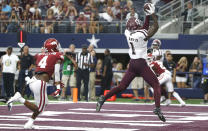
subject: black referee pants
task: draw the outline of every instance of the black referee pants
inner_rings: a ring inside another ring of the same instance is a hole
[[[87,69],[81,70],[83,69],[78,69],[76,73],[76,81],[77,79],[76,85],[78,89],[78,100],[80,100],[80,96],[81,84],[82,79],[84,83],[84,92],[85,100],[88,101],[88,90],[89,76],[89,70]]]
[[[11,73],[3,73],[3,81],[4,89],[6,93],[7,98],[8,97],[12,97],[14,94],[14,86],[13,88],[15,74]]]
[[[102,95],[104,95],[104,91],[106,90],[110,90],[111,88],[111,86],[113,75],[112,73],[108,74],[110,73],[106,73],[106,76],[102,78],[101,85],[101,90],[99,96]]]

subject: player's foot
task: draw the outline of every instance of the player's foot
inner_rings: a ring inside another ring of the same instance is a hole
[[[164,117],[162,112],[161,112],[160,108],[156,107],[153,112],[154,114],[158,115],[159,119],[164,122],[166,121],[165,117]]]
[[[171,100],[169,99],[168,98],[165,102],[165,105],[168,106],[171,104]]]
[[[11,111],[12,109],[13,103],[11,102],[12,103],[8,103],[7,108],[8,106],[8,111]]]
[[[182,107],[186,106],[186,103],[184,102],[179,105]]]
[[[51,94],[53,97],[59,97],[61,90],[60,89],[56,89],[56,91]]]
[[[16,92],[14,96],[9,99],[6,104],[9,106],[10,104],[14,102],[19,101],[20,98],[22,97],[20,93],[18,92]]]
[[[24,128],[25,129],[34,129],[34,125],[32,121],[27,121],[29,122],[25,123]]]
[[[99,112],[101,108],[105,101],[105,97],[103,95],[99,97],[97,103],[96,107],[96,111]]]
[[[166,100],[165,96],[161,96],[160,101],[160,103],[162,103],[166,101]]]

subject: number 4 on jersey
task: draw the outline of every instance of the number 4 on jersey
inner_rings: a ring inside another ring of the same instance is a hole
[[[39,67],[41,68],[45,68],[47,63],[46,63],[48,56],[44,56],[40,61],[38,64]]]

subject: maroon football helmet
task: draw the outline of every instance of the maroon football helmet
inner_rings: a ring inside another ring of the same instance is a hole
[[[60,47],[60,43],[58,42],[59,41],[54,38],[50,38],[48,39],[44,42],[44,47],[45,51],[50,52],[59,52]]]
[[[135,18],[136,17],[132,17],[130,18],[129,18],[126,24],[126,29],[131,31],[134,30],[139,30],[137,29],[141,28],[141,21],[140,20]]]

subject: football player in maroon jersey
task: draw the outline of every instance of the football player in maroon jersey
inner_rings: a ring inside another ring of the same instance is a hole
[[[49,38],[44,42],[44,46],[43,47],[45,50],[45,52],[40,53],[36,55],[36,67],[35,74],[32,78],[26,77],[26,81],[34,95],[34,97],[36,104],[34,104],[24,99],[19,92],[16,92],[14,96],[9,99],[7,103],[9,105],[14,102],[17,101],[23,104],[28,108],[33,111],[32,117],[27,122],[24,127],[26,129],[31,129],[34,127],[33,124],[38,115],[43,111],[48,102],[47,93],[47,83],[51,77],[54,72],[55,76],[55,77],[59,77],[59,78],[55,78],[55,80],[57,84],[57,89],[60,90],[61,83],[60,81],[58,82],[57,80],[60,80],[60,74],[59,75],[60,64],[64,58],[61,52],[59,52],[60,47],[60,43],[55,39],[53,38]]]
[[[160,99],[161,95],[159,82],[156,76],[147,64],[146,60],[147,58],[147,47],[148,39],[150,39],[157,31],[159,27],[158,25],[157,18],[154,12],[155,12],[155,8],[153,4],[149,3],[145,4],[145,8],[144,10],[147,15],[151,15],[153,20],[154,21],[152,26],[148,30],[142,28],[140,20],[133,17],[129,18],[129,19],[126,24],[126,27],[125,34],[129,48],[129,55],[131,59],[130,62],[129,67],[123,78],[120,83],[120,85],[112,89],[104,96],[100,96],[97,103],[96,110],[96,111],[100,111],[101,108],[105,101],[106,100],[115,94],[116,94],[125,90],[131,82],[136,76],[140,76],[144,78],[144,79],[149,85],[153,87],[154,91],[155,105],[156,107],[153,112],[158,116],[161,121],[165,122],[166,120],[161,111],[160,106]]]

